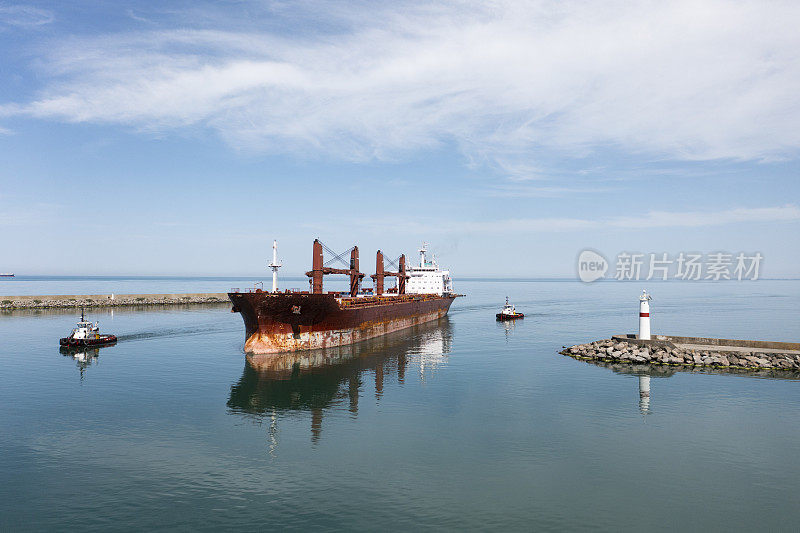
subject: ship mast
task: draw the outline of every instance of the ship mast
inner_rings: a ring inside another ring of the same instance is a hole
[[[272,262],[269,266],[272,270],[273,274],[272,275],[272,291],[273,293],[277,292],[278,282],[278,270],[282,265],[282,263],[279,263],[277,259],[277,242],[275,239],[273,242],[273,257]]]
[[[424,268],[426,265],[426,255],[428,243],[427,242],[423,242],[421,248],[418,250],[420,254],[420,267]]]

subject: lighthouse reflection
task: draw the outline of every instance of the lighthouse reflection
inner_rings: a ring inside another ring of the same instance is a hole
[[[668,378],[675,374],[676,370],[670,367],[660,367],[648,365],[618,365],[610,367],[615,373],[637,377],[638,389],[638,404],[639,412],[643,415],[647,415],[651,414],[651,378]]]
[[[647,415],[651,414],[651,378],[668,378],[680,371],[679,367],[659,365],[637,364],[610,363],[598,361],[584,361],[587,363],[597,366],[608,368],[617,374],[637,377],[638,391],[638,404],[639,412],[643,415]]]
[[[278,444],[277,435],[281,416],[304,411],[310,414],[311,440],[316,443],[322,436],[326,410],[345,407],[352,417],[358,417],[359,402],[369,390],[378,401],[392,382],[403,384],[409,371],[419,372],[420,381],[424,381],[446,362],[452,344],[452,327],[445,316],[439,320],[352,345],[312,351],[278,354],[248,355],[241,378],[232,387],[227,405],[229,412],[249,417],[259,422],[268,422],[269,452],[273,453]]]
[[[799,381],[800,377],[800,372],[790,370],[770,369],[718,368],[694,366],[681,366],[642,364],[631,364],[607,362],[594,360],[582,360],[583,363],[610,369],[616,374],[637,377],[638,399],[639,411],[644,415],[652,414],[653,406],[656,402],[659,385],[653,378],[669,378],[677,373],[736,376],[756,379],[760,378]],[[653,389],[651,393],[651,381]]]
[[[672,376],[677,372],[677,368],[666,366],[644,365],[609,365],[613,372],[624,375],[635,376],[638,378],[638,404],[639,410],[642,415],[647,415],[651,413],[651,378],[668,378]]]

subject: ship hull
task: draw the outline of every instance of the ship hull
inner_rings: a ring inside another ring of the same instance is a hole
[[[498,313],[497,312],[496,317],[498,321],[503,321],[520,319],[524,318],[524,314],[520,313],[517,313],[512,315],[510,314]]]
[[[113,335],[101,335],[96,338],[75,339],[70,337],[65,338],[61,338],[59,342],[61,347],[77,347],[75,348],[94,346],[101,346],[113,344],[117,342],[117,337]]]
[[[342,303],[330,294],[284,293],[253,292],[249,293],[228,293],[233,305],[233,311],[241,313],[245,326],[245,353],[261,354],[299,351],[346,345],[387,334],[441,318],[446,315],[455,296],[413,295],[378,298],[360,298]]]

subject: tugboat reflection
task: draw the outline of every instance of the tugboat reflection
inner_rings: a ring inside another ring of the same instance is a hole
[[[497,328],[504,331],[506,342],[510,341],[509,340],[509,336],[512,335],[517,324],[517,320],[496,320]]]
[[[101,347],[82,347],[78,348],[62,346],[58,349],[62,355],[71,357],[75,360],[76,364],[80,371],[80,379],[83,381],[85,369],[93,364],[97,364],[97,360]]]
[[[288,412],[309,411],[311,415],[311,439],[315,444],[321,437],[325,409],[345,404],[352,417],[357,416],[359,401],[364,383],[373,374],[376,401],[384,394],[387,379],[396,374],[398,383],[404,383],[409,365],[418,367],[421,381],[446,362],[447,355],[451,350],[452,330],[448,318],[444,317],[440,320],[355,344],[305,352],[292,352],[280,354],[247,355],[242,377],[232,387],[227,405],[230,412],[253,417],[260,422],[269,417],[269,452],[273,453],[277,444],[277,426],[280,415]]]

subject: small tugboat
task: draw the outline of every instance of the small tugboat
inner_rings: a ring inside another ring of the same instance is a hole
[[[93,324],[85,320],[83,308],[82,307],[80,320],[77,324],[77,327],[73,329],[71,333],[68,337],[59,339],[62,347],[78,347],[108,345],[116,343],[117,337],[109,334],[105,335],[99,334],[99,326],[97,322]]]
[[[500,313],[496,313],[497,320],[501,321],[519,319],[524,318],[524,314],[516,312],[514,305],[510,304],[506,296],[506,301],[504,306]]]

